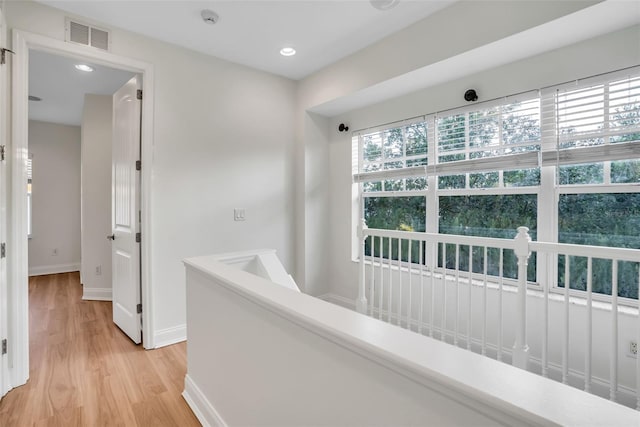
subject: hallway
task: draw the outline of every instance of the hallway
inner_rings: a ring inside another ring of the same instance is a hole
[[[81,301],[82,288],[77,272],[29,278],[30,330],[30,378],[27,384],[11,391],[0,401],[0,426],[79,426],[110,425],[196,426],[200,425],[181,395],[186,367],[186,342],[146,352],[142,346],[136,346],[112,323],[112,302]]]

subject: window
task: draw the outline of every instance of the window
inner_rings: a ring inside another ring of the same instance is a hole
[[[368,180],[363,182],[362,213],[368,227],[373,228],[423,232],[426,231],[426,197],[427,179],[424,173],[424,169],[428,162],[427,153],[428,149],[426,122],[419,120],[394,127],[371,132],[360,136],[356,145],[359,155],[358,171],[368,175]],[[382,247],[374,248],[374,255],[379,256],[381,249],[384,256],[388,257],[390,249],[392,259],[397,259],[399,255],[406,261],[408,251],[386,241]],[[371,248],[367,245],[364,252],[371,256]],[[417,249],[413,258],[417,261]],[[418,175],[412,176],[412,171]]]
[[[366,134],[360,138],[362,157],[360,172],[391,171],[395,170],[419,167],[427,164],[427,131],[425,122],[417,122],[398,127],[383,130]],[[364,192],[389,192],[426,189],[426,178],[418,176],[414,178],[382,179],[375,181],[367,181],[364,185]],[[379,177],[384,178],[385,174],[381,173]]]
[[[527,226],[533,239],[566,243],[622,247],[640,249],[640,66],[606,75],[436,114],[358,135],[354,182],[361,185],[361,214],[370,228],[508,238],[514,237],[518,226]],[[619,296],[638,299],[638,263],[619,263]],[[593,260],[594,292],[611,294],[611,265]],[[531,255],[528,278],[533,281],[544,262]],[[572,276],[571,288],[583,289],[585,280],[576,274]],[[564,268],[564,261],[560,255],[557,266],[559,274]],[[578,270],[582,260],[571,260],[572,268]],[[496,265],[497,253],[490,256],[489,265]],[[504,271],[505,277],[515,277],[515,272]],[[474,253],[472,269],[476,270]],[[538,225],[544,218],[544,228]]]
[[[640,249],[640,193],[637,185],[640,181],[640,154],[636,148],[640,140],[640,76],[626,76],[614,76],[603,81],[588,81],[573,87],[558,87],[549,97],[554,104],[558,127],[558,146],[563,155],[558,157],[558,242],[567,243]],[[622,297],[638,299],[638,263],[620,262],[618,268],[618,294]],[[594,292],[611,295],[611,262],[594,259],[592,267]],[[586,258],[575,257],[570,260],[571,288],[581,290],[586,288]],[[565,262],[562,256],[559,260],[559,271],[563,271]],[[561,287],[565,285],[560,276]]]

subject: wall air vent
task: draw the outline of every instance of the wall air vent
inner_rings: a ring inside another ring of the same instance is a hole
[[[94,26],[82,23],[67,18],[65,27],[66,41],[69,42],[97,48],[102,50],[109,51],[110,45],[110,34],[108,30],[95,27]]]

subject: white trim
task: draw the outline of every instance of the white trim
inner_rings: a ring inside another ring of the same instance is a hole
[[[158,348],[174,344],[181,342],[186,341],[187,337],[187,330],[186,323],[178,326],[159,330],[157,330],[155,334],[154,339],[155,348]]]
[[[112,301],[112,288],[93,288],[83,287],[83,293],[82,300],[105,301]]]
[[[73,272],[80,271],[80,262],[76,262],[78,263],[74,263],[51,265],[29,267],[29,276],[36,276],[54,274]]]
[[[8,262],[4,259],[0,259],[0,336],[9,338],[9,313],[10,309],[8,297]],[[9,125],[8,116],[9,98],[8,71],[8,67],[0,67],[0,145],[5,145],[9,148],[8,134],[7,130]],[[8,173],[8,161],[0,162],[0,212],[7,213],[8,199],[8,181],[10,177]],[[9,358],[0,356],[0,400],[12,387],[10,377]],[[8,34],[5,17],[3,12],[4,6],[4,2],[0,6],[0,46],[6,46],[6,35]],[[5,214],[0,217],[0,241],[5,242],[8,237],[7,225],[9,220]]]
[[[28,267],[26,210],[26,192],[21,190],[26,187],[26,165],[28,142],[28,66],[29,48],[63,56],[85,59],[97,64],[142,74],[144,97],[142,104],[142,124],[141,128],[142,148],[141,158],[143,166],[141,188],[142,223],[141,263],[142,289],[141,300],[145,308],[143,315],[143,347],[149,349],[154,347],[154,339],[151,264],[152,228],[151,208],[152,204],[152,159],[154,120],[153,116],[154,96],[154,77],[152,64],[36,34],[14,29],[12,49],[16,52],[12,61],[12,145],[8,156],[12,166],[10,223],[11,233],[8,244],[12,249],[9,254],[10,282],[12,299],[9,303],[15,309],[10,318],[10,338],[13,343],[11,357],[13,361],[12,382],[15,386],[26,383],[29,375],[29,345],[28,288],[27,283]]]
[[[12,134],[11,148],[7,158],[11,164],[11,198],[9,213],[11,233],[8,237],[8,247],[13,248],[8,252],[9,292],[12,297],[9,303],[13,310],[10,315],[9,324],[9,338],[13,345],[9,351],[14,363],[11,372],[12,386],[25,384],[29,377],[29,326],[28,303],[28,249],[27,226],[27,194],[23,189],[27,186],[26,169],[26,161],[28,157],[28,60],[27,41],[22,33],[13,30],[13,50],[18,53],[12,56],[12,89],[11,108]]]
[[[188,374],[185,377],[185,388],[182,395],[189,406],[202,425],[204,427],[226,427],[227,425],[214,407],[208,400],[204,394],[195,383]]]

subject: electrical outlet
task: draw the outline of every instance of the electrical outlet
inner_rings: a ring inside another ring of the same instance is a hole
[[[96,266],[95,270],[95,274],[99,276],[100,275],[102,274],[101,267],[101,265],[97,265],[99,266]]]
[[[51,254],[53,256],[58,256],[58,248],[53,248]]]
[[[639,342],[631,340],[633,341],[629,341],[628,352],[631,357],[637,357],[638,353],[638,343]]]

